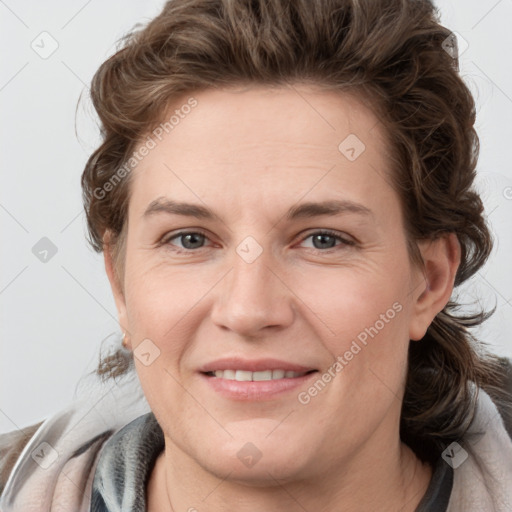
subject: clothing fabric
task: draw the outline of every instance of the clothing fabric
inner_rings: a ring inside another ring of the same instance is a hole
[[[93,484],[92,506],[91,510],[98,512],[145,511],[145,487],[157,457],[164,448],[164,439],[162,431],[156,419],[151,412],[135,420],[118,432],[107,442],[99,460]],[[453,469],[440,458],[437,464],[429,487],[421,503],[416,512],[446,512],[453,481]],[[125,491],[128,486],[129,492]]]
[[[31,437],[20,455],[0,497],[0,512],[137,512],[146,510],[146,484],[157,457],[164,448],[163,432],[145,400],[136,375],[132,376],[94,393],[88,399],[74,403],[70,408],[43,422]],[[483,390],[479,390],[479,395],[476,415],[467,434],[458,446],[448,447],[444,456],[438,459],[428,490],[415,512],[512,512],[512,441],[497,407]],[[12,434],[0,435],[0,453],[8,454],[8,444],[13,442]]]

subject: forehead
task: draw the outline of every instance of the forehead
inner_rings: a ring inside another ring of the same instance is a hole
[[[351,133],[372,144],[383,138],[383,130],[376,113],[367,105],[362,97],[347,93],[323,89],[318,86],[301,84],[277,87],[267,87],[256,85],[244,89],[234,87],[218,90],[209,89],[193,94],[187,94],[176,100],[168,111],[162,115],[161,134],[164,143],[172,141],[186,150],[208,147],[212,154],[223,154],[237,144],[237,150],[242,143],[246,149],[257,151],[257,143],[263,141],[268,145],[298,143],[307,151],[309,143],[336,150],[340,139]],[[195,107],[188,107],[194,101]]]
[[[294,199],[305,193],[313,194],[338,188],[350,194],[351,189],[358,189],[361,196],[371,194],[376,181],[387,183],[388,161],[386,157],[387,146],[382,125],[374,112],[355,96],[312,86],[297,85],[274,88],[259,86],[202,91],[195,94],[188,94],[177,100],[163,117],[162,124],[147,136],[154,142],[154,147],[140,161],[132,179],[132,200],[141,208],[157,196],[180,194],[204,199],[222,194],[254,201],[261,208],[269,195],[286,193]]]

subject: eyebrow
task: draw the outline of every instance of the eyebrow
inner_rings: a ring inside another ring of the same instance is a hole
[[[330,200],[321,202],[307,202],[290,208],[285,215],[287,220],[291,220],[316,217],[326,215],[337,215],[347,213],[352,213],[367,216],[373,216],[373,212],[364,205],[348,200]],[[171,215],[178,215],[210,220],[216,219],[220,220],[219,216],[207,207],[190,203],[178,202],[164,197],[160,197],[151,202],[148,206],[143,215],[144,219],[155,214],[164,213]]]

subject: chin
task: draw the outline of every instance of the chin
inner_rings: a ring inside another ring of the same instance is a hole
[[[295,464],[291,467],[290,460],[283,460],[273,457],[269,460],[268,456],[266,461],[262,459],[252,467],[244,467],[238,459],[229,458],[220,464],[217,463],[213,464],[210,460],[202,467],[221,480],[227,479],[231,482],[236,482],[242,485],[253,487],[265,487],[281,485],[290,482],[300,480],[304,478],[304,471]]]
[[[209,460],[197,460],[201,465],[211,473],[223,480],[229,474],[229,480],[252,486],[261,487],[281,484],[286,482],[304,478],[311,470],[309,458],[303,449],[307,445],[304,440],[295,442],[290,439],[286,441],[277,437],[273,442],[264,436],[246,435],[242,438],[237,436],[223,447],[218,445],[210,447],[205,452],[209,454]],[[251,438],[255,441],[247,441]]]

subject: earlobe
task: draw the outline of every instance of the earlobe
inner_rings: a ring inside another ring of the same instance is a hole
[[[429,326],[437,315],[447,304],[452,294],[456,273],[460,263],[461,252],[459,242],[455,233],[449,233],[437,239],[421,242],[419,246],[424,264],[424,269],[418,269],[418,275],[420,279],[415,279],[421,283],[416,287],[417,291],[413,291],[413,308],[410,321],[409,336],[411,340],[419,340],[423,338]]]

